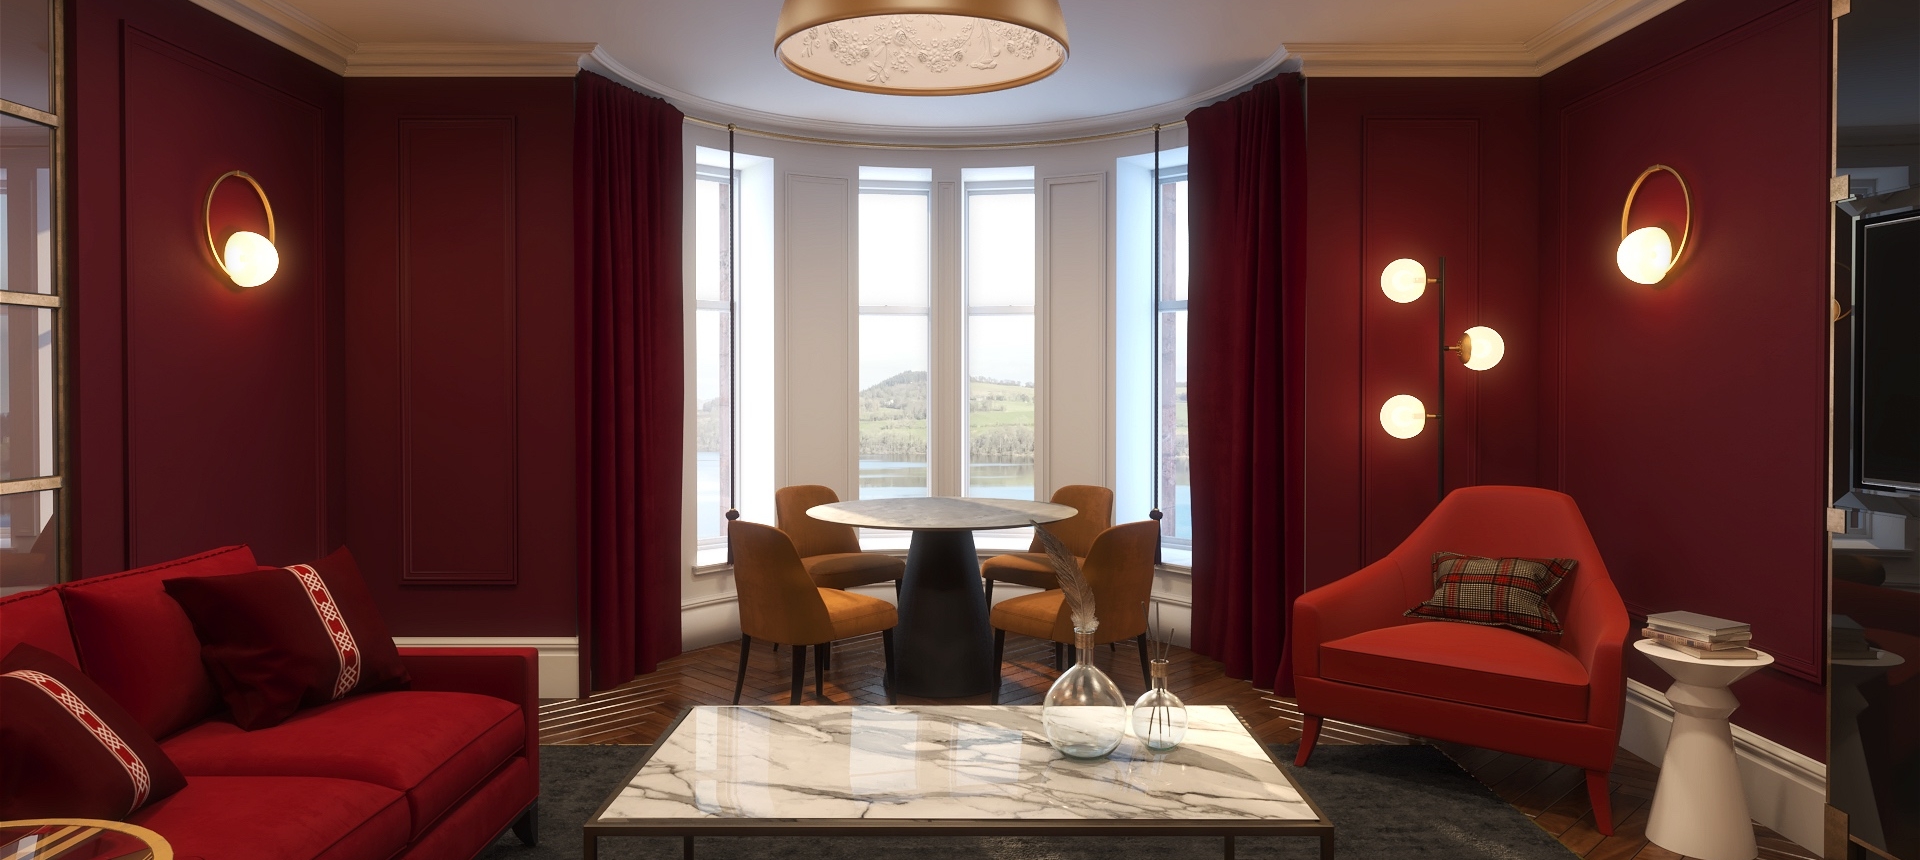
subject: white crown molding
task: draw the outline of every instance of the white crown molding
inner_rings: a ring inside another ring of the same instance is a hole
[[[232,22],[337,74],[346,73],[349,57],[360,48],[354,41],[280,0],[192,0],[198,5]]]
[[[1188,98],[1116,114],[1055,122],[991,126],[943,127],[894,126],[814,120],[743,108],[690,94],[655,82],[619,62],[602,47],[597,47],[580,63],[582,67],[666,99],[691,117],[781,133],[839,141],[886,143],[1012,143],[1063,140],[1130,130],[1181,119],[1190,111],[1252,84],[1276,72],[1298,67],[1298,61],[1285,45],[1260,63],[1232,81]]]
[[[365,43],[348,57],[344,75],[348,77],[571,77],[576,75],[584,58],[599,48],[594,43],[512,43],[490,44],[436,43]]]
[[[1302,60],[1305,73],[1311,77],[1537,77],[1547,74],[1575,58],[1678,5],[1684,0],[1594,0],[1523,44],[1455,44],[1295,43],[1291,47]]]

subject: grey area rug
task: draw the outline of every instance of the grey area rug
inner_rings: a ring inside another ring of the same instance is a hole
[[[1404,858],[1448,858],[1452,860],[1560,860],[1576,856],[1432,746],[1320,746],[1308,768],[1288,768],[1336,827],[1336,856],[1342,860],[1400,860]],[[706,860],[862,860],[875,857],[953,858],[957,860],[1165,860],[1222,857],[1222,840],[1173,837],[1016,837],[928,838],[856,837],[829,839],[786,837],[715,837],[696,840],[696,857]],[[480,856],[480,860],[578,860],[582,855],[581,826],[632,768],[646,748],[639,746],[542,746],[541,751],[540,845],[529,849],[509,832]],[[1316,838],[1240,838],[1236,839],[1236,857],[1256,860],[1310,860],[1319,856]],[[608,860],[679,860],[680,839],[603,837],[599,856]],[[1290,763],[1294,747],[1275,747],[1275,758]]]

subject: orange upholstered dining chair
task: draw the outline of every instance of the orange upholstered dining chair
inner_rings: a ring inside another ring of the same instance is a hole
[[[814,585],[790,539],[780,530],[757,523],[736,520],[728,525],[742,632],[739,669],[733,703],[739,704],[752,641],[756,637],[792,647],[792,683],[790,704],[799,705],[804,682],[807,647],[816,646],[816,695],[822,695],[827,647],[834,641],[881,632],[885,664],[884,683],[892,702],[894,667],[892,632],[898,621],[895,607],[882,599]]]
[[[1050,499],[1052,503],[1073,507],[1078,512],[1073,517],[1046,525],[1047,529],[1064,543],[1074,555],[1084,561],[1095,539],[1111,524],[1115,493],[1109,488],[1093,485],[1067,485],[1059,488]],[[994,556],[984,562],[981,569],[987,602],[992,605],[994,585],[998,581],[1042,589],[1058,588],[1055,575],[1037,533],[1027,552]]]
[[[1158,539],[1158,522],[1147,520],[1103,529],[1092,542],[1082,568],[1094,593],[1098,626],[1094,638],[1095,645],[1133,639],[1139,652],[1143,681],[1150,686],[1146,640],[1148,609],[1154,573],[1154,552]],[[1056,589],[1010,598],[991,608],[990,622],[994,630],[994,662],[997,673],[1002,663],[1006,633],[1011,632],[1060,643],[1074,643],[1074,629],[1062,590]],[[994,684],[993,703],[999,703],[999,683]]]
[[[1474,486],[1452,491],[1398,547],[1376,563],[1297,598],[1293,611],[1294,682],[1304,726],[1295,764],[1306,766],[1325,719],[1338,720],[1567,764],[1583,769],[1598,830],[1612,835],[1608,777],[1616,755],[1624,708],[1623,650],[1629,633],[1628,614],[1576,503],[1565,494],[1532,487]],[[1576,562],[1565,580],[1548,592],[1547,602],[1564,630],[1558,635],[1473,623],[1407,617],[1404,613],[1436,595],[1434,554],[1442,552],[1490,558],[1570,559]]]
[[[790,537],[808,574],[816,585],[824,588],[843,589],[892,581],[897,592],[905,570],[905,560],[889,555],[863,552],[853,526],[817,520],[805,512],[815,506],[838,502],[837,494],[829,487],[817,485],[799,485],[780,488],[775,495],[778,528]]]

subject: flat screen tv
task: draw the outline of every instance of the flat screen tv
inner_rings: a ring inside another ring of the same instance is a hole
[[[1860,488],[1903,493],[1920,493],[1920,211],[1907,211],[1860,218],[1855,222],[1853,269],[1856,325],[1854,343],[1854,483]]]

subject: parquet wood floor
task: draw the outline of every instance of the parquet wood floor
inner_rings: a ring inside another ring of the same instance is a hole
[[[1439,743],[1437,747],[1576,854],[1589,860],[1688,860],[1647,841],[1643,831],[1659,768],[1623,750],[1616,759],[1611,778],[1616,835],[1603,837],[1595,827],[1582,772],[1569,766],[1455,744]],[[654,742],[684,707],[730,703],[738,662],[738,643],[724,643],[688,652],[661,664],[657,671],[588,698],[547,701],[540,710],[542,744],[646,744]],[[1174,648],[1168,686],[1189,704],[1225,704],[1236,708],[1264,743],[1291,743],[1299,738],[1300,715],[1292,701],[1225,675],[1221,664],[1183,648]],[[884,704],[881,649],[878,635],[837,643],[824,684],[824,698],[815,697],[810,667],[803,704]],[[1052,643],[1009,634],[1002,674],[1001,703],[1016,705],[1038,704],[1055,677]],[[789,697],[791,651],[758,643],[751,654],[741,703],[785,704]],[[1117,682],[1129,702],[1145,690],[1134,645],[1120,642],[1116,650],[1097,649],[1096,664]],[[1414,740],[1390,731],[1330,722],[1323,727],[1321,743],[1406,744]],[[1761,860],[1813,860],[1818,856],[1756,823]],[[899,699],[901,704],[986,704],[989,696],[964,699]]]

